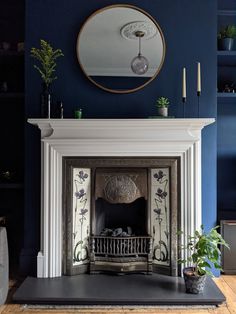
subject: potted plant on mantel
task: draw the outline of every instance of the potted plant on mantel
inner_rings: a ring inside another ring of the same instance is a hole
[[[236,36],[236,26],[234,25],[228,25],[222,29],[218,34],[218,41],[219,49],[221,50],[230,51],[233,49],[234,39]]]
[[[156,104],[158,112],[159,117],[160,116],[167,117],[168,115],[168,109],[169,103],[169,99],[164,97],[159,97],[157,100],[157,104]]]
[[[208,232],[204,232],[204,228],[202,224],[201,231],[195,231],[194,236],[188,236],[188,241],[187,245],[182,247],[182,249],[187,251],[188,259],[180,259],[178,263],[190,263],[193,265],[183,269],[183,273],[185,282],[186,292],[196,294],[203,292],[207,275],[213,276],[212,268],[215,268],[221,270],[220,259],[221,252],[219,248],[219,244],[228,248],[230,247],[228,245],[222,237],[217,231],[219,226],[214,227]]]
[[[50,118],[50,109],[51,100],[50,87],[52,82],[58,78],[55,75],[56,63],[56,59],[59,57],[64,56],[61,49],[54,50],[49,43],[42,39],[40,41],[40,48],[36,48],[32,47],[30,53],[31,51],[31,57],[35,58],[41,65],[41,66],[34,65],[34,67],[39,73],[41,77],[43,82],[42,86],[43,90],[41,96],[41,117],[46,118]]]

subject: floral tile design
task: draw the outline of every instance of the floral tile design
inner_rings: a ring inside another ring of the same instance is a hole
[[[91,174],[91,170],[86,168],[74,168],[73,171],[73,233],[72,237],[73,241],[73,266],[78,265],[89,262],[88,239],[89,241],[90,216],[90,205]]]
[[[170,266],[170,191],[170,187],[169,168],[157,168],[155,169],[151,169],[151,218],[152,224],[153,246],[153,262],[156,264]]]

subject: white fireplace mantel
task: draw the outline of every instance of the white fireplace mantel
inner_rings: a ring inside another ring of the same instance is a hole
[[[185,234],[192,234],[194,230],[200,226],[201,222],[201,130],[206,126],[213,123],[216,119],[210,118],[193,119],[68,119],[29,119],[28,122],[39,127],[41,131],[42,152],[41,157],[41,245],[37,261],[37,276],[46,278],[62,276],[62,158],[72,156],[98,156],[151,157],[173,156],[180,157],[181,173],[181,203],[180,207],[181,227]],[[187,238],[182,235],[181,244],[186,244]]]

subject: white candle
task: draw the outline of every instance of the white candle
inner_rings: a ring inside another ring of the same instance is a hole
[[[183,68],[183,74],[182,89],[182,98],[186,98],[186,68]]]
[[[198,62],[197,73],[197,92],[200,93],[201,93],[201,67],[200,62]]]

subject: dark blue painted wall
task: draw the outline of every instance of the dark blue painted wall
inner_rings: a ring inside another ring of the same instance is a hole
[[[171,101],[170,114],[182,118],[181,93],[182,67],[187,67],[187,94],[186,117],[197,117],[196,76],[196,62],[200,60],[202,67],[202,84],[201,109],[200,116],[205,117],[216,117],[216,0],[130,0],[128,4],[136,5],[145,10],[155,18],[162,28],[166,41],[167,48],[166,57],[163,68],[157,78],[145,88],[135,93],[122,95],[111,94],[99,89],[91,84],[84,76],[78,65],[75,50],[76,41],[79,30],[85,19],[96,10],[107,5],[123,3],[123,0],[95,0],[87,1],[69,0],[26,0],[26,117],[40,117],[39,96],[41,83],[38,75],[33,68],[33,61],[29,56],[29,51],[32,46],[38,46],[40,38],[47,40],[56,48],[61,48],[65,54],[65,58],[58,60],[58,79],[55,83],[53,92],[56,99],[61,99],[64,103],[65,117],[72,118],[74,106],[83,108],[84,118],[144,118],[151,115],[155,115],[155,100],[160,96],[169,97]],[[40,156],[39,132],[29,125],[26,130],[26,197],[25,220],[25,248],[22,254],[22,266],[29,271],[31,264],[35,265],[35,253],[39,245],[39,232],[40,166],[39,162]],[[202,160],[203,164],[202,172],[203,176],[203,222],[207,229],[214,225],[216,221],[216,124],[203,130]]]

